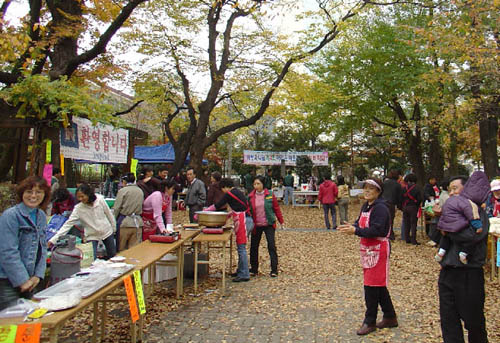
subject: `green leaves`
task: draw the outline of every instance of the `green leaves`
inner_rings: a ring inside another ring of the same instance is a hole
[[[85,117],[94,122],[111,123],[118,125],[123,125],[121,120],[112,116],[114,112],[113,107],[103,102],[97,94],[93,94],[89,89],[76,86],[65,78],[54,81],[50,81],[47,76],[39,75],[29,76],[15,84],[10,88],[6,88],[0,91],[0,97],[5,101],[13,106],[19,106],[17,114],[17,118],[33,118],[39,120],[52,120],[62,123],[63,126],[68,126],[71,116],[76,116]]]

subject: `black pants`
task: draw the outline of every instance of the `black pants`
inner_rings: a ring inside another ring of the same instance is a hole
[[[417,219],[418,210],[417,206],[405,206],[403,213],[403,227],[405,231],[405,238],[407,243],[416,243],[416,232],[418,217]]]
[[[461,321],[463,319],[465,328],[468,330],[468,339],[469,343],[488,343],[485,323],[484,308],[485,293],[484,286],[484,273],[482,268],[443,268],[440,273],[438,283],[439,293],[441,326],[444,343],[460,343],[464,342],[464,336]]]
[[[393,240],[395,239],[395,236],[393,228],[394,226],[394,221],[396,210],[396,206],[393,204],[389,202],[387,202],[390,213],[391,219],[390,230],[390,239]]]
[[[364,286],[365,300],[366,310],[364,322],[365,323],[370,326],[376,325],[377,314],[378,310],[379,303],[383,312],[383,317],[388,319],[397,317],[387,288],[388,287],[380,287]]]
[[[264,232],[266,237],[271,263],[271,273],[278,273],[278,258],[277,251],[275,243],[275,230],[271,225],[262,227],[257,226],[255,231],[257,231],[251,235],[250,262],[251,266],[250,271],[252,273],[258,273],[259,263],[259,247],[262,235]]]
[[[190,205],[189,208],[189,215],[190,223],[197,223],[197,220],[194,219],[195,213],[195,212],[204,210],[202,209],[204,208],[200,205],[196,204],[197,205]]]
[[[33,296],[31,292],[27,292],[21,293],[19,287],[14,288],[8,279],[0,279],[0,311],[8,307],[15,305],[18,299],[23,298],[29,299]]]

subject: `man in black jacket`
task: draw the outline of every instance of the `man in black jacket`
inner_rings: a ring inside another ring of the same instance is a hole
[[[462,320],[468,332],[469,343],[488,343],[485,323],[484,308],[485,294],[483,265],[485,264],[487,249],[487,240],[489,228],[489,221],[486,212],[480,208],[480,215],[483,231],[478,234],[472,226],[456,233],[447,233],[451,241],[451,246],[441,262],[442,267],[438,281],[442,335],[445,343],[455,343],[464,342],[463,330],[461,322]],[[456,196],[462,191],[465,181],[463,177],[453,177],[450,182],[450,196]],[[475,249],[467,264],[463,264],[459,258],[460,245],[474,245]]]
[[[401,208],[402,197],[403,195],[403,190],[401,186],[397,181],[399,178],[399,172],[396,170],[392,170],[388,173],[387,178],[384,182],[383,187],[384,190],[382,194],[382,198],[387,202],[389,209],[391,217],[391,223],[390,230],[391,228],[390,239],[394,240],[395,237],[393,227],[396,207]]]

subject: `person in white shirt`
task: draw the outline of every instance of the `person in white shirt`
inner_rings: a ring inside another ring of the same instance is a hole
[[[49,240],[49,246],[55,245],[60,237],[64,235],[79,221],[83,224],[85,240],[93,243],[94,257],[97,258],[97,246],[99,241],[102,240],[106,248],[107,258],[115,257],[116,249],[114,234],[116,227],[116,221],[109,207],[105,201],[103,196],[94,193],[94,190],[87,184],[83,183],[76,189],[76,197],[79,202],[74,208],[69,218],[54,236]]]

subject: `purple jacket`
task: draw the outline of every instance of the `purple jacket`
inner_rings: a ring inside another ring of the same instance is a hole
[[[482,172],[476,171],[471,176],[466,183],[460,195],[450,197],[443,206],[442,214],[438,223],[438,229],[448,232],[458,232],[469,226],[471,220],[475,219],[479,219],[478,209],[486,200],[490,191],[490,186],[487,176]],[[469,202],[472,201],[476,206],[473,205]]]

